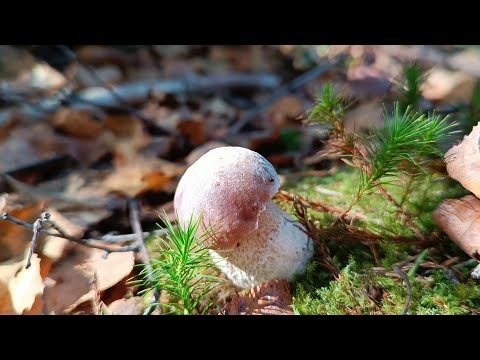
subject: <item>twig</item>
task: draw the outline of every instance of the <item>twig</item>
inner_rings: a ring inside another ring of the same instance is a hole
[[[117,243],[135,241],[137,238],[137,234],[124,234],[120,235],[105,235],[97,239],[100,241],[108,243]],[[168,233],[168,229],[159,229],[161,230],[156,230],[149,232],[142,232],[143,239],[144,238],[146,238],[150,236],[162,236]]]
[[[31,265],[31,258],[33,255],[38,238],[43,226],[47,224],[51,215],[47,212],[45,212],[41,214],[41,217],[36,220],[33,225],[33,232],[32,239],[26,266],[25,267],[27,270]]]
[[[94,294],[94,295],[91,301],[92,309],[94,314],[97,315],[101,315],[102,313],[102,309],[107,306],[102,302],[98,285],[98,280],[97,271],[94,271],[92,280],[91,282],[93,286]]]
[[[53,232],[46,230],[42,228],[37,232],[51,236],[64,238],[70,241],[78,243],[88,247],[95,248],[106,251],[107,253],[114,252],[121,252],[136,251],[138,247],[137,245],[129,245],[117,247],[113,247],[95,243],[102,240],[96,239],[79,239],[68,235],[63,233]],[[5,212],[0,215],[0,220],[3,220],[12,222],[29,229],[34,231],[34,225],[23,221],[12,216]]]
[[[336,173],[337,169],[336,167],[332,167],[331,169],[325,170],[307,170],[296,172],[289,173],[284,175],[286,177],[294,177],[313,176],[320,176],[318,177],[332,175]]]
[[[130,105],[126,100],[122,98],[122,96],[117,93],[114,86],[105,82],[97,73],[95,69],[91,66],[87,64],[82,63],[75,55],[75,58],[78,64],[86,69],[98,83],[101,86],[109,91],[113,97],[115,99],[124,107],[126,111],[135,116],[141,120],[147,125],[151,125],[155,126],[155,122],[150,118],[146,116],[141,112],[135,108]],[[91,102],[88,103],[92,104]]]
[[[303,231],[313,240],[314,244],[314,255],[320,265],[328,270],[336,277],[338,277],[340,273],[339,269],[336,266],[332,261],[330,255],[330,250],[326,244],[322,239],[319,230],[308,216],[307,212],[307,208],[302,203],[298,201],[296,197],[293,204],[295,213],[300,223],[304,226],[304,229],[300,228]]]
[[[412,287],[407,275],[399,268],[397,266],[393,266],[393,270],[402,278],[406,285],[407,295],[407,299],[406,303],[402,312],[402,315],[406,315],[409,309],[412,299]]]
[[[290,93],[309,82],[315,79],[332,68],[333,64],[321,64],[299,76],[291,82],[280,87],[264,101],[241,117],[229,130],[228,135],[234,135],[237,133],[258,115],[267,109],[276,101],[280,98]]]
[[[89,88],[75,92],[61,92],[53,96],[44,98],[34,103],[25,98],[16,99],[20,107],[16,114],[32,118],[38,118],[55,111],[62,105],[67,104],[72,108],[80,107],[84,104],[88,104],[103,108],[120,108],[125,102],[129,104],[145,102],[151,92],[170,94],[198,93],[207,94],[224,89],[245,88],[259,88],[270,89],[278,86],[279,81],[276,75],[267,73],[259,74],[231,73],[225,75],[191,76],[181,80],[172,80],[150,79],[130,82],[107,89],[100,87]],[[0,118],[5,113],[0,111]]]
[[[346,214],[344,209],[338,208],[318,201],[308,200],[298,195],[290,193],[284,190],[280,190],[276,195],[275,198],[286,201],[295,201],[295,199],[307,208],[311,208],[316,211],[327,212],[337,214]],[[348,215],[351,219],[364,220],[367,218],[365,215],[359,213],[349,212]]]
[[[147,278],[149,282],[153,282],[154,277],[149,255],[147,249],[145,245],[143,234],[140,221],[138,200],[134,199],[129,199],[128,202],[130,221],[131,224],[136,236],[136,240],[138,247],[137,255],[139,260],[143,263],[147,271]],[[159,303],[160,293],[156,288],[154,291],[154,298],[151,305]],[[150,315],[155,309],[155,306],[149,306],[146,315]]]

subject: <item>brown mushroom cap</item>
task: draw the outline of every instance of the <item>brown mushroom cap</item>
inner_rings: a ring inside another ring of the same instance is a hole
[[[267,204],[279,189],[280,181],[274,168],[264,157],[257,153],[248,149],[239,147],[221,147],[209,151],[189,167],[179,182],[175,195],[174,204],[180,223],[188,222],[192,215],[196,218],[202,216],[202,230],[212,228],[215,234],[211,247],[215,249],[228,249],[236,247],[238,241],[244,235],[255,231],[258,227],[258,221],[260,213],[265,210]]]

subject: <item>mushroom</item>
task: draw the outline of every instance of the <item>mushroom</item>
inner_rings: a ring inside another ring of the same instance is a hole
[[[213,235],[209,239],[210,254],[215,264],[236,285],[243,288],[250,288],[272,279],[292,280],[294,274],[303,272],[313,252],[313,245],[299,223],[281,209],[271,200],[279,189],[280,181],[274,167],[260,154],[242,147],[221,147],[209,151],[189,167],[179,182],[175,195],[174,204],[180,224],[184,224],[193,218],[201,216],[202,222],[199,232],[211,228]]]

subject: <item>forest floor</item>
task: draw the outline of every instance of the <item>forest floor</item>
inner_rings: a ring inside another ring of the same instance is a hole
[[[350,211],[362,216],[353,222],[335,225],[338,214],[318,208],[317,202],[341,209],[348,208],[358,186],[359,172],[337,157],[323,158],[317,155],[328,143],[329,131],[324,125],[305,122],[326,82],[352,101],[342,120],[346,131],[367,133],[384,126],[384,111],[389,111],[393,103],[405,99],[405,69],[414,63],[423,70],[416,107],[419,111],[444,113],[460,124],[461,131],[444,144],[444,152],[463,138],[480,119],[480,46],[199,46],[129,46],[28,46],[20,47],[0,46],[0,252],[0,314],[142,314],[149,300],[130,281],[140,274],[141,264],[156,256],[156,237],[164,235],[162,215],[174,222],[173,197],[179,180],[187,168],[207,150],[220,146],[241,146],[259,152],[271,162],[281,177],[283,194],[274,199],[284,210],[298,217],[294,204],[297,195],[304,199],[306,217],[317,230],[331,268],[317,255],[310,261],[306,272],[290,284],[271,290],[289,299],[288,310],[262,305],[260,300],[275,284],[242,291],[229,284],[216,293],[218,304],[210,313],[244,313],[247,302],[253,313],[338,314],[477,314],[480,310],[480,283],[469,275],[478,262],[470,258],[437,227],[431,214],[444,199],[457,199],[470,193],[448,176],[443,161],[436,161],[430,172],[409,185],[401,180],[384,187],[402,207],[402,212],[378,193],[363,197]]]

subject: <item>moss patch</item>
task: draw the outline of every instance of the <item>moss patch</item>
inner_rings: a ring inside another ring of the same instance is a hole
[[[401,314],[407,301],[407,288],[403,279],[391,267],[413,255],[417,255],[424,249],[419,246],[392,243],[387,236],[398,236],[415,237],[412,229],[403,222],[396,208],[379,194],[373,194],[363,198],[352,210],[363,213],[367,219],[356,224],[386,238],[376,246],[380,257],[380,263],[376,263],[371,251],[367,245],[360,243],[353,245],[337,239],[324,239],[330,249],[333,261],[341,271],[336,279],[313,260],[309,264],[306,273],[298,278],[294,283],[294,310],[299,314]],[[412,300],[407,314],[475,314],[480,306],[480,283],[468,277],[472,265],[457,269],[453,278],[451,269],[429,267],[420,267],[409,279],[412,289]],[[399,182],[386,186],[387,191],[399,202],[403,202],[405,210],[412,214],[412,219],[426,237],[437,231],[431,213],[444,198],[459,198],[467,193],[458,183],[440,174],[422,176],[412,184],[410,190],[405,197],[405,183]],[[334,175],[323,177],[306,177],[286,182],[283,189],[309,199],[325,202],[338,207],[347,208],[357,188],[357,175],[354,169],[344,167]],[[439,233],[436,242],[429,246],[430,251],[424,260],[431,264],[439,264],[457,255],[462,262],[469,258],[449,240]],[[329,227],[332,223],[332,215],[309,210],[309,214],[318,227]],[[283,202],[279,204],[288,212],[293,213],[293,207],[289,204]]]

